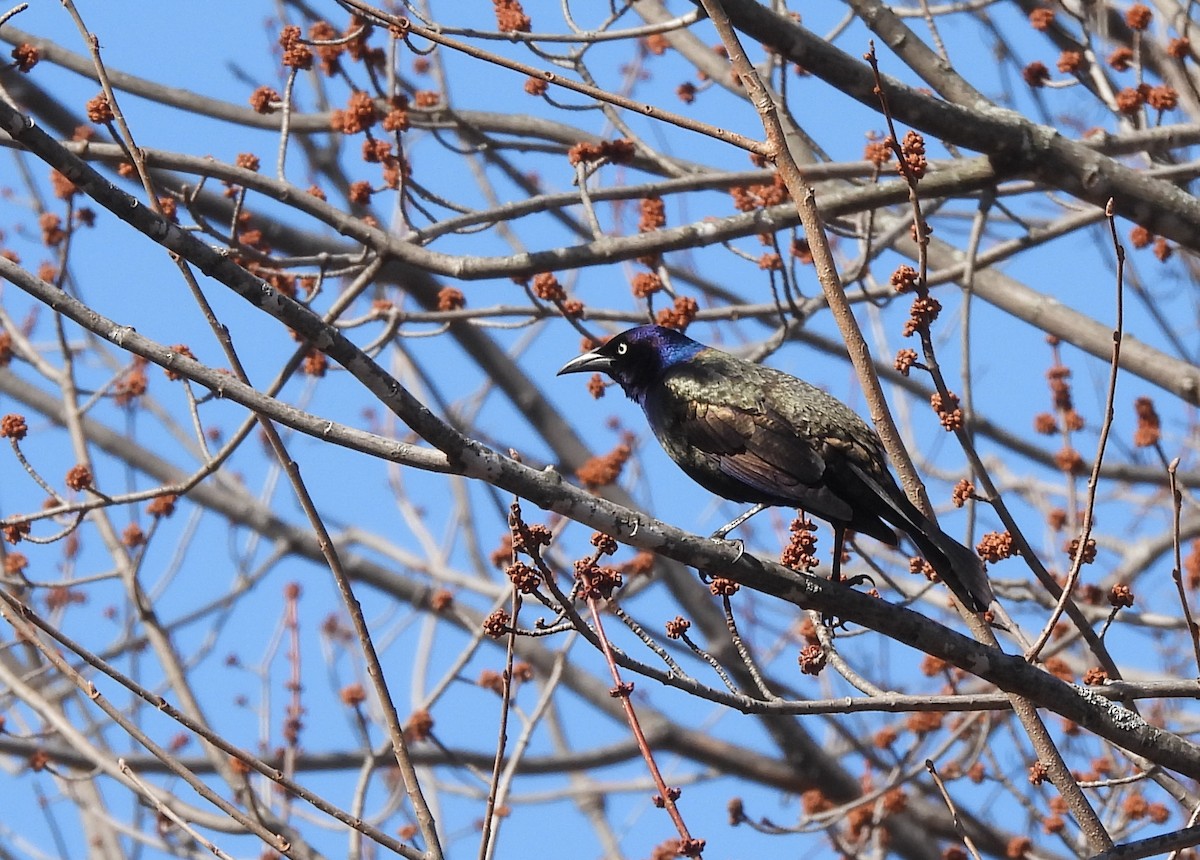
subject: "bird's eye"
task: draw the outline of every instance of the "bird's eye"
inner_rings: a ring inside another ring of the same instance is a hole
[[[628,351],[628,344],[624,343],[617,344],[616,350],[618,355],[625,355]]]

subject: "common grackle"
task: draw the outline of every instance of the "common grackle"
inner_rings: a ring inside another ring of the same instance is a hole
[[[830,522],[835,529],[834,570],[837,574],[845,531],[853,530],[894,546],[899,543],[892,525],[908,535],[956,597],[974,612],[984,611],[994,597],[978,556],[942,531],[907,499],[890,472],[880,438],[853,410],[820,389],[778,370],[755,364],[697,342],[673,329],[648,324],[619,333],[600,348],[578,356],[560,369],[559,374],[594,371],[609,375],[643,410],[664,451],[699,485],[729,500],[757,505],[716,534],[720,536],[766,506],[792,506]]]

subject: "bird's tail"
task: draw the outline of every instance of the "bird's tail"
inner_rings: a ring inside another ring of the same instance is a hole
[[[922,517],[915,523],[917,527],[908,533],[942,580],[951,590],[960,602],[974,612],[984,612],[994,599],[994,593],[989,582],[982,562],[976,553],[944,532],[934,523]]]
[[[851,462],[850,467],[870,493],[863,497],[864,503],[872,506],[873,512],[882,519],[905,532],[960,602],[974,612],[984,612],[994,599],[994,593],[987,578],[983,564],[976,553],[947,534],[934,522],[927,518],[912,504],[888,475],[889,488]]]

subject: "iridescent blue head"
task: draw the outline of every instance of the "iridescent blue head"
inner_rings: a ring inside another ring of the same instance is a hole
[[[651,386],[658,381],[664,371],[676,364],[686,361],[708,347],[675,330],[655,325],[646,325],[627,330],[613,337],[600,348],[581,355],[569,362],[558,371],[558,375],[579,372],[595,372],[604,373],[620,384],[626,395],[640,404]]]

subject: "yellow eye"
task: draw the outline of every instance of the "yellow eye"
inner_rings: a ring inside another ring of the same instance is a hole
[[[617,344],[617,355],[625,355],[628,351],[628,344],[624,343]]]

